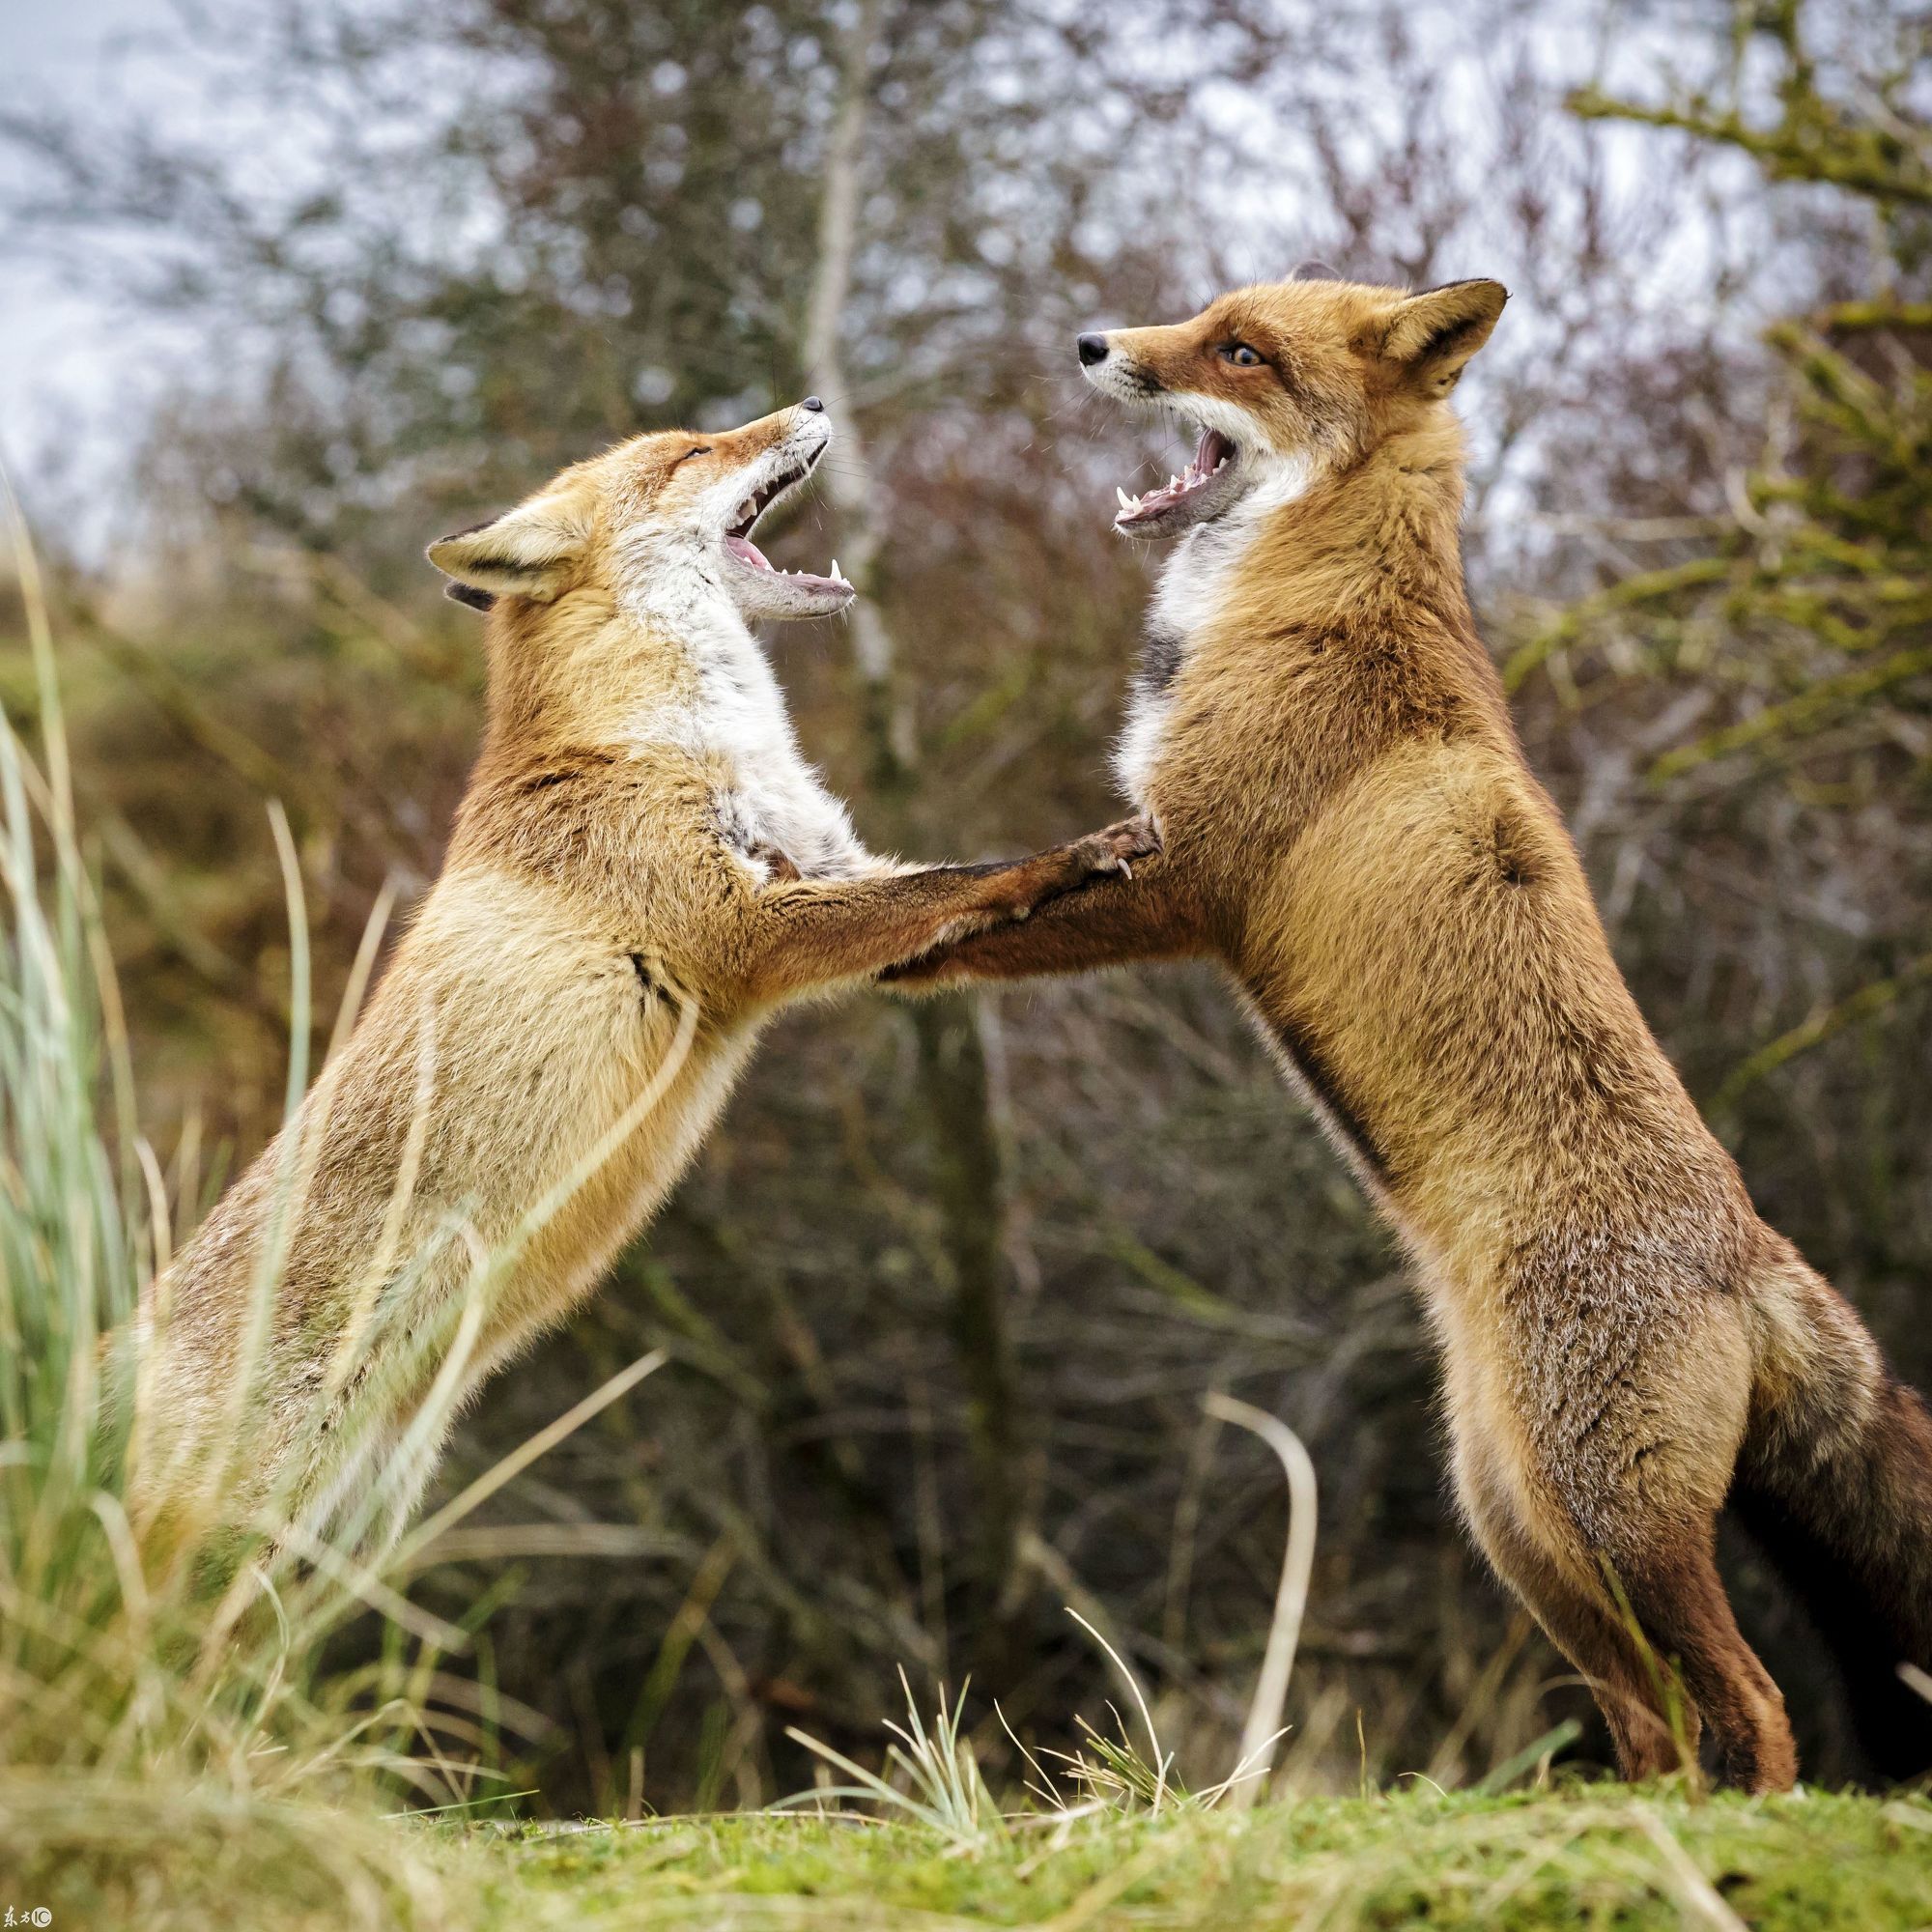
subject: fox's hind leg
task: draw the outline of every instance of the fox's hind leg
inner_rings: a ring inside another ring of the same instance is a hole
[[[1465,1520],[1490,1564],[1585,1681],[1610,1731],[1621,1774],[1631,1779],[1663,1775],[1694,1760],[1700,1725],[1697,1708],[1686,1698],[1674,1698],[1657,1659],[1644,1656],[1602,1583],[1592,1589],[1572,1574],[1573,1566],[1557,1560],[1516,1487],[1485,1464],[1479,1448],[1458,1441],[1457,1485]]]
[[[1632,1779],[1665,1774],[1694,1760],[1700,1729],[1705,1724],[1716,1739],[1723,1781],[1752,1792],[1789,1789],[1797,1775],[1795,1747],[1778,1689],[1739,1632],[1715,1561],[1711,1529],[1609,1569],[1615,1579],[1593,1589],[1555,1558],[1545,1538],[1509,1509],[1468,1502],[1469,1520],[1492,1564],[1587,1682],[1611,1731],[1621,1773]],[[1584,1554],[1578,1537],[1571,1555]]]
[[[1472,1529],[1496,1568],[1590,1684],[1608,1721],[1624,1774],[1634,1778],[1674,1769],[1696,1745],[1700,1718],[1717,1744],[1723,1778],[1751,1791],[1785,1790],[1796,1778],[1795,1747],[1778,1690],[1739,1632],[1715,1561],[1715,1524],[1735,1463],[1744,1415],[1719,1390],[1747,1388],[1744,1353],[1722,1320],[1661,1324],[1585,1406],[1569,1386],[1537,1403],[1535,1372],[1513,1384],[1512,1395],[1531,1394],[1536,1414],[1511,1415],[1478,1378],[1452,1386],[1459,1488]]]
[[[1723,1781],[1753,1793],[1789,1790],[1798,1776],[1795,1744],[1779,1690],[1740,1632],[1715,1561],[1715,1519],[1674,1550],[1664,1544],[1629,1560],[1616,1578],[1653,1651],[1676,1664],[1685,1687],[1718,1743]]]

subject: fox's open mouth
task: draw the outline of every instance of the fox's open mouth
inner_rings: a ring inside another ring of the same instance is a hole
[[[827,444],[821,443],[774,479],[758,488],[739,505],[736,521],[724,532],[724,550],[739,567],[765,580],[769,588],[782,591],[788,601],[830,611],[843,607],[855,593],[853,585],[842,577],[835,558],[827,575],[776,569],[752,539],[752,531],[767,510],[812,472]]]
[[[1240,451],[1217,429],[1203,429],[1195,454],[1183,469],[1157,488],[1135,497],[1117,487],[1120,507],[1114,526],[1124,533],[1144,535],[1165,534],[1202,521],[1221,510],[1232,497],[1240,464]]]

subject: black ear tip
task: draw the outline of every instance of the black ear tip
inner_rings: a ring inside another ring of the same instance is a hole
[[[486,612],[494,609],[497,599],[494,593],[457,581],[450,581],[444,584],[444,596],[470,609]]]
[[[1338,281],[1345,279],[1338,270],[1318,258],[1309,258],[1297,264],[1289,276],[1289,281],[1316,281],[1320,280]]]
[[[439,539],[429,549],[434,550],[438,545],[453,541],[490,527],[499,519],[493,516],[446,534]]]

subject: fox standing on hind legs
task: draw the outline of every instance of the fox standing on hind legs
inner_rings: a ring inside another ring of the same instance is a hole
[[[489,611],[489,724],[442,870],[359,1021],[289,1126],[232,1188],[148,1297],[136,1438],[134,1517],[149,1531],[218,1506],[224,1522],[263,1506],[309,1528],[406,1516],[440,1444],[440,1417],[423,1407],[466,1313],[474,1325],[459,1396],[576,1304],[668,1189],[717,1115],[764,1021],[788,1001],[869,981],[885,966],[1033,909],[1150,849],[1145,827],[1122,826],[1010,865],[914,867],[873,856],[798,752],[778,685],[746,622],[833,613],[854,594],[841,578],[776,572],[751,539],[759,517],[813,469],[832,438],[821,404],[814,398],[728,434],[646,434],[565,472],[513,512],[430,548],[457,596]],[[485,1255],[502,1264],[479,1304],[470,1295]]]
[[[888,977],[909,986],[1073,971],[1137,958],[1218,953],[1240,986],[1264,1037],[1414,1257],[1443,1358],[1457,1488],[1470,1527],[1495,1566],[1593,1686],[1628,1776],[1669,1769],[1679,1758],[1658,1665],[1673,1662],[1731,1779],[1757,1791],[1792,1784],[1796,1752],[1778,1690],[1740,1634],[1714,1559],[1714,1522],[1728,1498],[1778,1552],[1865,1682],[1909,1705],[1895,1663],[1932,1666],[1932,1425],[1845,1301],[1754,1213],[1733,1162],[1706,1128],[1619,977],[1571,839],[1524,758],[1465,597],[1460,549],[1463,449],[1448,393],[1501,314],[1505,290],[1480,279],[1419,293],[1321,280],[1236,291],[1187,323],[1079,338],[1087,379],[1117,401],[1172,410],[1200,427],[1198,453],[1179,478],[1120,507],[1122,533],[1172,538],[1117,759],[1124,791],[1157,821],[1167,856],[1016,928],[973,938]]]

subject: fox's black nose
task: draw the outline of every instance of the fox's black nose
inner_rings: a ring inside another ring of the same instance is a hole
[[[1076,346],[1082,366],[1091,366],[1104,360],[1109,353],[1109,345],[1105,335],[1097,332],[1084,332],[1077,337]]]
[[[804,410],[819,412],[824,412],[825,406],[821,399],[813,394],[803,399],[801,406]]]

